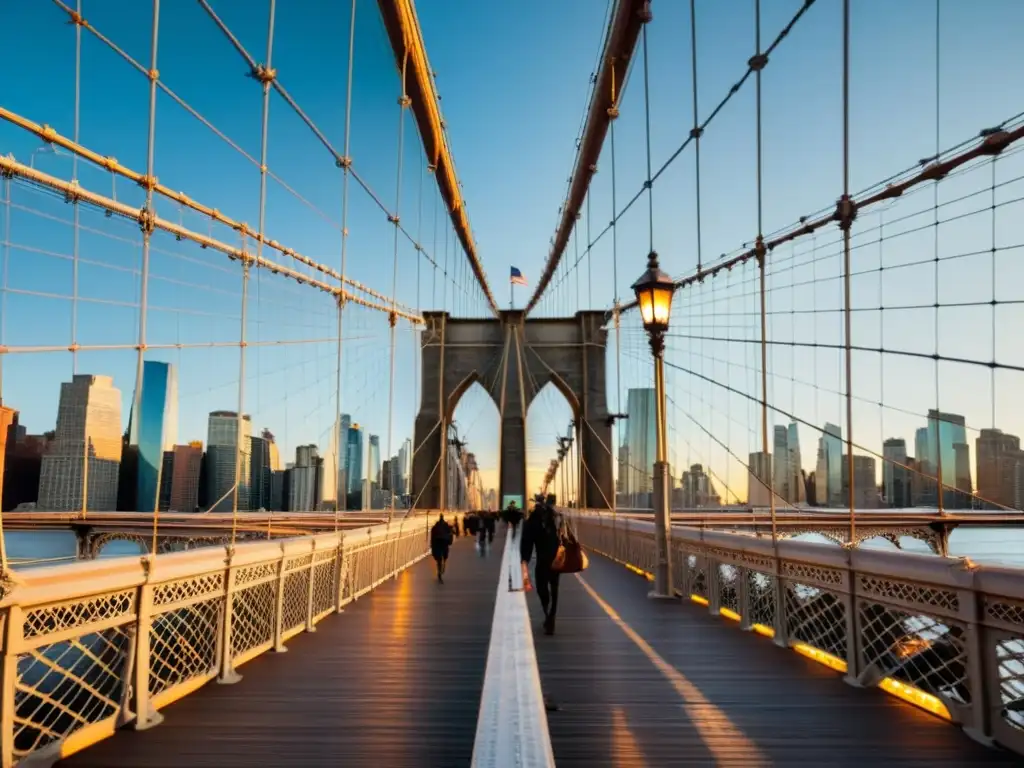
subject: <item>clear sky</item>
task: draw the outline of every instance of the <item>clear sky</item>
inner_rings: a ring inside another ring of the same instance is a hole
[[[434,2],[417,7],[479,250],[499,303],[507,301],[507,269],[514,264],[535,285],[557,220],[607,12],[605,0],[501,3]],[[71,206],[13,183],[3,337],[7,346],[56,345],[78,344],[132,344],[138,339],[140,248],[138,226],[81,209],[77,302],[73,281]],[[763,230],[768,233],[834,203],[841,189],[841,3],[818,0],[772,56],[763,78]],[[936,152],[936,1],[853,2],[851,45],[851,189],[861,190]],[[263,273],[250,281],[247,330],[252,346],[246,357],[245,409],[283,441],[286,456],[301,442],[324,442],[335,411],[335,342],[337,314],[326,295]],[[996,163],[1000,186],[996,220],[998,318],[993,332],[992,307],[949,308],[949,302],[992,298],[991,222],[972,215],[942,228],[943,257],[989,249],[985,254],[941,261],[939,354],[989,359],[994,342],[999,363],[1021,365],[1024,352],[1014,332],[1020,289],[1018,204],[1020,160],[1015,154]],[[983,13],[970,3],[941,0],[938,144],[947,148],[1024,109],[1024,81],[1017,74],[1024,6],[1014,0],[986,0]],[[198,4],[163,2],[157,67],[163,82],[254,158],[260,150],[260,91],[243,62]],[[271,97],[267,166],[307,202],[272,179],[268,187],[265,229],[271,237],[337,269],[341,263],[341,173],[326,150],[282,99]],[[241,270],[221,256],[158,234],[150,267],[147,343],[238,341]],[[56,4],[4,3],[0,24],[19,33],[8,38],[0,71],[0,105],[71,136],[74,131],[74,30]],[[278,2],[272,62],[283,85],[339,151],[343,148],[349,3]],[[754,87],[751,79],[715,119],[702,140],[701,247],[705,261],[734,250],[757,234],[754,150]],[[155,170],[161,181],[256,227],[259,195],[259,169],[162,93],[157,106]],[[399,81],[375,3],[358,2],[351,141],[354,168],[389,208],[395,208]],[[479,312],[479,303],[445,289],[445,265],[454,284],[468,283],[435,205],[412,120],[406,123],[400,210],[404,226],[421,237],[440,274],[405,241],[398,245],[397,297],[407,305]],[[147,80],[95,38],[83,34],[80,140],[140,172],[146,167]],[[738,466],[700,424],[744,461],[761,437],[748,399],[672,369],[670,417],[674,463],[707,462],[743,496]],[[688,2],[654,2],[649,37],[651,144],[655,169],[679,147],[693,123]],[[854,439],[875,451],[890,434],[911,439],[920,414],[935,406],[934,363],[860,354],[855,361],[855,390],[887,408],[858,404]],[[342,408],[373,433],[387,435],[390,361],[386,316],[361,309],[346,313]],[[698,0],[698,115],[705,117],[743,72],[754,45],[753,2]],[[545,311],[571,311],[579,303],[603,309],[628,293],[649,249],[645,201],[639,201],[618,226],[616,254],[605,235]],[[208,410],[238,407],[238,347],[147,352],[180,365],[181,439],[204,438]],[[821,392],[843,388],[836,354],[778,347],[769,362],[772,401],[815,424],[845,422],[838,397]],[[654,184],[655,247],[672,274],[692,273],[697,260],[693,146]],[[3,402],[21,410],[30,431],[53,428],[59,383],[71,374],[72,354],[12,353],[4,365]],[[1023,433],[1015,372],[997,371],[994,400],[987,368],[960,366],[942,371],[939,406],[988,427],[995,402],[999,427]],[[389,296],[393,292],[393,229],[367,193],[351,186],[347,274]],[[750,288],[740,272],[679,299],[676,317],[705,325],[697,333],[673,325],[673,333],[711,337],[754,333]],[[669,360],[754,396],[760,383],[750,345],[671,338]],[[642,187],[645,168],[643,74],[637,56],[616,129],[618,206]],[[85,16],[107,37],[148,67],[151,15],[148,2],[85,2]],[[839,307],[838,284],[819,279],[839,268],[821,252],[809,263],[771,278],[805,288],[772,291],[773,309]],[[560,395],[546,391],[529,414],[530,466],[544,469],[571,414]],[[496,469],[497,412],[473,389],[456,413],[486,477]],[[416,402],[413,334],[399,324],[391,451],[409,434]],[[257,60],[266,60],[266,0],[219,0],[212,5]],[[885,347],[935,352],[933,309],[884,312]],[[935,302],[934,263],[884,273],[883,305]],[[841,341],[838,313],[779,317],[769,335],[783,341]],[[77,371],[113,374],[128,407],[134,382],[134,350],[78,352]],[[650,366],[636,324],[622,332],[620,389],[650,385]],[[932,232],[889,237],[881,252],[887,267],[934,255]],[[611,157],[606,147],[591,200],[593,237],[611,218]],[[83,165],[81,184],[138,206],[142,191]],[[762,42],[767,45],[801,5],[799,0],[762,2]],[[0,123],[0,152],[28,162],[40,142],[12,126]],[[940,184],[940,200],[951,200],[991,181],[991,165]],[[877,347],[881,313],[858,313],[853,336]],[[878,306],[878,272],[855,281],[853,303]],[[73,163],[64,157],[36,153],[37,168],[69,179]],[[206,233],[209,224],[160,200],[158,214]],[[919,205],[930,215],[933,193],[927,189],[884,213],[897,219]],[[803,465],[813,467],[816,434],[802,427]],[[878,214],[860,219],[864,240],[877,239]],[[880,249],[864,247],[855,258],[877,267]],[[966,201],[942,209],[952,215],[971,209]],[[820,250],[836,238],[832,229],[817,238]],[[237,233],[214,228],[215,237],[237,241]]]

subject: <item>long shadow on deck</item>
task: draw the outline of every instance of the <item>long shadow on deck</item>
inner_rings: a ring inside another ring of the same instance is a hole
[[[113,737],[58,764],[70,768],[216,767],[353,765],[381,767],[469,765],[472,753],[479,702],[485,669],[503,539],[498,536],[484,558],[479,555],[470,539],[460,539],[453,548],[444,585],[435,583],[432,559],[424,560],[346,608],[343,614],[322,620],[314,634],[301,634],[288,641],[288,654],[267,653],[240,668],[244,680],[228,687],[211,683],[162,711],[166,718],[160,726],[146,732],[120,731]]]
[[[561,709],[548,715],[553,751],[559,768],[578,766],[758,765],[864,766],[868,765],[933,766],[1021,765],[1019,758],[978,745],[957,729],[878,690],[859,690],[845,684],[837,673],[709,613],[693,603],[648,601],[650,583],[598,555],[582,579],[639,637],[639,643],[612,620],[576,577],[563,577],[556,637],[535,633],[542,688]],[[538,598],[530,594],[530,608],[536,624],[542,619]]]

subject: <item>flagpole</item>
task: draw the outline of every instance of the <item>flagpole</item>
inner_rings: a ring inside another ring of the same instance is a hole
[[[510,277],[510,301],[509,306],[510,310],[514,310],[514,303],[513,299],[514,289],[514,284]]]

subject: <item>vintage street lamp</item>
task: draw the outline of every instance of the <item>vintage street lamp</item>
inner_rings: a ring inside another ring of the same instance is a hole
[[[648,334],[655,368],[656,434],[656,455],[653,471],[653,500],[657,555],[654,590],[650,597],[661,598],[674,598],[674,593],[672,584],[670,542],[671,537],[669,469],[667,459],[666,399],[664,381],[664,336],[668,329],[672,302],[675,286],[673,280],[659,268],[657,253],[652,250],[648,258],[647,271],[631,286],[637,299],[644,327]]]

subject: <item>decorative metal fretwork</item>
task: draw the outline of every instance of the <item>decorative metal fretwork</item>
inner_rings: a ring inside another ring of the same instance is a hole
[[[154,695],[193,678],[210,675],[216,671],[218,663],[217,651],[224,610],[224,597],[217,597],[209,600],[192,604],[154,617],[150,627],[150,659],[149,692]]]
[[[964,628],[958,624],[868,601],[859,601],[859,608],[861,652],[865,665],[874,665],[882,677],[892,677],[929,693],[963,703],[969,703],[972,699],[967,677],[967,658]]]
[[[958,595],[953,591],[936,587],[915,584],[889,578],[861,574],[859,578],[859,591],[863,594],[874,595],[884,601],[893,601],[908,605],[915,605],[942,609],[952,614],[956,614],[960,607]]]
[[[784,592],[786,604],[786,627],[789,640],[804,643],[846,661],[846,610],[841,597],[820,588],[798,583],[786,582]]]
[[[273,642],[276,617],[276,582],[264,582],[235,593],[232,599],[232,612],[231,645],[233,658],[252,649]]]
[[[131,613],[134,609],[135,590],[123,590],[118,592],[73,600],[29,611],[25,614],[24,627],[24,638],[30,638],[55,633],[125,616]]]
[[[305,625],[307,618],[309,589],[310,583],[310,569],[305,569],[293,571],[285,575],[285,581],[282,610],[282,631],[287,631]]]
[[[747,572],[747,594],[749,618],[750,624],[758,624],[768,627],[774,627],[776,615],[776,576],[751,570]]]
[[[715,570],[718,578],[718,587],[720,607],[736,613],[740,612],[739,597],[739,569],[735,566],[727,564],[718,564]]]
[[[124,683],[131,628],[118,626],[60,642],[35,648],[17,658],[17,680],[14,699],[14,756],[16,760],[66,736],[83,727],[100,722],[116,714],[125,694]]]
[[[999,639],[995,644],[995,657],[999,687],[1000,715],[1005,723],[1020,731],[1024,731],[1024,640],[1018,637]]]
[[[315,616],[332,609],[336,606],[337,581],[336,562],[333,557],[317,563],[313,570],[313,615]]]
[[[707,575],[704,566],[704,561],[696,555],[690,555],[687,559],[687,565],[689,572],[689,581],[691,593],[706,598],[708,597],[708,592]]]
[[[155,607],[184,602],[207,595],[221,592],[224,588],[224,571],[220,571],[177,581],[158,585],[154,589],[153,603]]]

